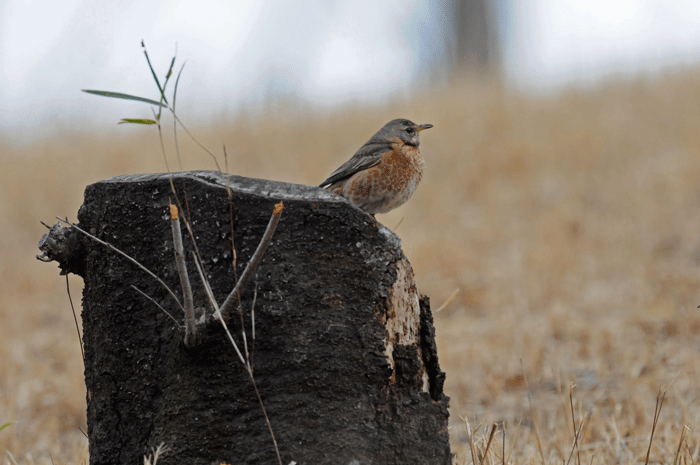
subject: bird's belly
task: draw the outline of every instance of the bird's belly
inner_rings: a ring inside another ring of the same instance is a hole
[[[394,151],[378,164],[366,170],[357,173],[343,186],[342,193],[338,192],[352,203],[370,214],[386,213],[400,206],[408,200],[415,191],[423,175],[425,163],[419,152],[415,151],[411,154],[407,154],[400,151]]]

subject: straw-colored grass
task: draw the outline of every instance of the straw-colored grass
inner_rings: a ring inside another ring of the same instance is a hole
[[[296,113],[293,105],[279,106],[267,118],[241,118],[193,129],[216,153],[226,143],[231,173],[308,184],[318,184],[385,122],[397,116],[436,126],[421,135],[428,172],[414,197],[403,208],[377,219],[398,232],[414,269],[419,288],[438,307],[459,287],[457,298],[436,316],[440,362],[447,375],[446,390],[451,399],[451,436],[457,464],[471,463],[472,453],[465,418],[476,432],[471,438],[477,457],[486,447],[494,423],[505,424],[506,455],[512,463],[569,463],[644,463],[658,389],[669,387],[655,432],[649,460],[673,464],[684,427],[688,426],[680,454],[685,463],[696,463],[700,440],[700,234],[700,73],[693,70],[656,79],[613,82],[588,91],[571,91],[546,98],[528,97],[494,84],[464,81],[440,92],[424,91],[411,100],[369,109],[347,109],[328,114]],[[55,214],[75,219],[85,185],[114,175],[165,170],[154,128],[117,127],[97,117],[92,130],[67,129],[61,136],[38,142],[0,142],[0,213],[5,226],[0,237],[0,423],[18,421],[0,432],[0,444],[20,463],[86,463],[85,400],[81,357],[64,283],[54,266],[35,261],[36,243],[44,231],[38,220],[52,223]],[[184,169],[213,169],[213,162],[191,143],[182,142]],[[502,427],[492,437],[485,463],[502,463]],[[81,281],[71,276],[73,298],[79,308]],[[579,449],[572,454],[575,430],[582,420]],[[570,386],[573,382],[574,422],[571,417]],[[12,462],[8,453],[0,451],[0,463]],[[530,405],[523,369],[531,391]]]

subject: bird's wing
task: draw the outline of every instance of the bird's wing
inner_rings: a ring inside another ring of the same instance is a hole
[[[379,163],[383,154],[393,149],[389,142],[382,142],[380,143],[368,143],[361,147],[350,159],[331,174],[325,181],[320,184],[320,187],[326,187],[340,181],[348,178],[358,172],[369,168]]]

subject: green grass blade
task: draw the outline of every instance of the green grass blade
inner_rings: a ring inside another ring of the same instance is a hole
[[[147,119],[125,118],[123,118],[118,124],[132,123],[134,124],[153,125],[158,123],[155,120],[149,119]]]
[[[167,73],[166,72],[165,80],[163,86],[163,90],[164,92],[167,87],[167,85],[172,74],[173,69],[176,59],[177,50],[171,61],[170,66]]]
[[[186,60],[181,67],[181,68],[177,76],[173,93],[173,111],[175,110],[175,106],[177,91],[180,78],[182,72],[186,63]]]
[[[88,93],[101,96],[129,100],[133,100],[142,102],[161,107],[166,107],[167,105],[160,102],[154,100],[122,93],[94,90],[90,90],[82,89],[82,91]]]
[[[8,422],[0,426],[0,431],[1,431],[6,428],[15,423],[16,422]]]
[[[157,85],[161,95],[162,100],[167,103],[167,99],[165,96],[163,87],[162,87],[154,69],[152,65],[146,49],[144,41],[142,39],[141,43],[144,53],[145,56],[153,77]]]

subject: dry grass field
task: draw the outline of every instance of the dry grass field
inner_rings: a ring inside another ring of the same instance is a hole
[[[387,107],[346,109],[330,113],[295,111],[295,104],[277,104],[263,117],[238,117],[192,128],[202,141],[219,153],[224,142],[229,152],[229,170],[235,174],[317,185],[386,121],[399,116],[436,126],[421,136],[428,172],[414,197],[403,208],[377,218],[402,237],[405,251],[414,268],[420,292],[430,295],[435,310],[459,287],[460,293],[436,318],[440,362],[447,375],[446,390],[451,399],[451,437],[457,465],[472,463],[469,438],[477,451],[483,451],[492,423],[501,424],[483,463],[502,463],[502,432],[505,427],[505,456],[511,464],[567,463],[575,437],[569,395],[572,384],[576,428],[583,421],[579,443],[570,463],[629,464],[645,462],[659,386],[667,392],[651,448],[650,463],[673,464],[684,432],[678,463],[698,463],[700,440],[700,284],[700,72],[692,70],[657,78],[610,82],[595,89],[563,92],[549,97],[529,97],[495,84],[464,81],[438,93],[425,89],[410,101],[398,99]],[[54,464],[87,463],[82,362],[65,284],[55,265],[35,261],[36,244],[44,231],[38,220],[53,223],[55,214],[75,219],[85,185],[118,174],[164,171],[155,129],[116,126],[96,115],[93,128],[66,128],[59,137],[36,141],[0,142],[0,214],[6,224],[0,238],[0,424],[16,421],[0,433],[0,463]],[[191,143],[182,142],[183,169],[213,169],[211,159]],[[73,299],[79,312],[81,279],[70,277]],[[178,169],[171,148],[170,168]],[[477,433],[470,436],[463,417]]]

